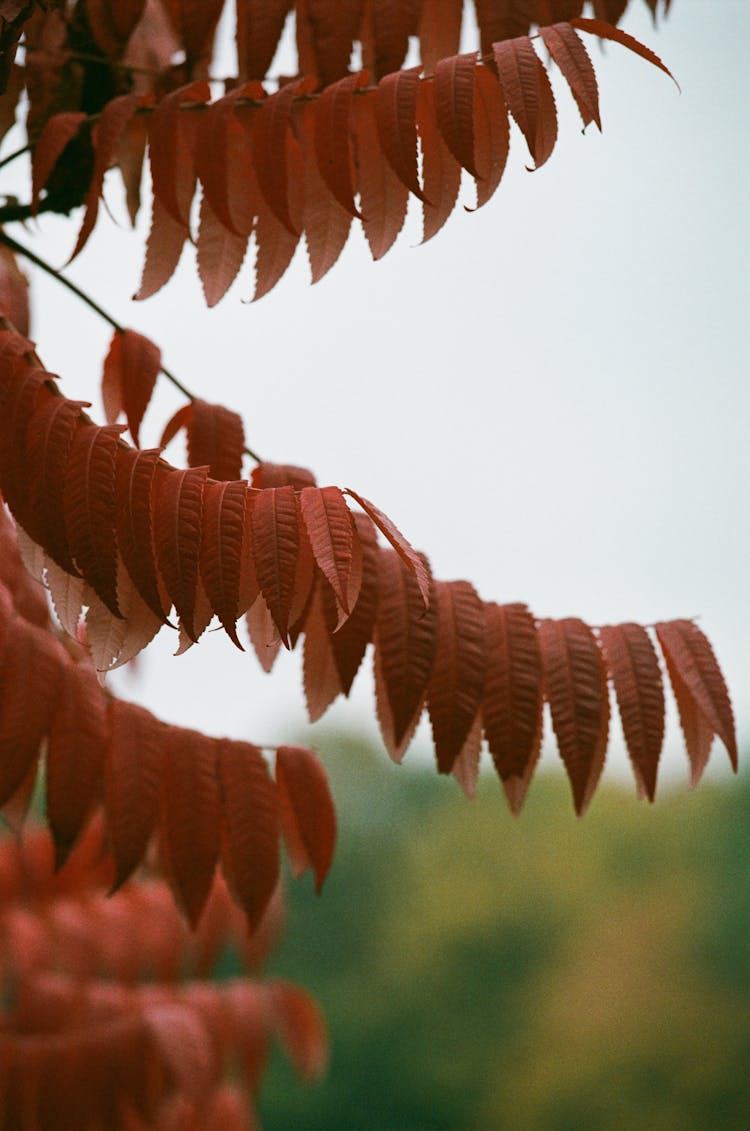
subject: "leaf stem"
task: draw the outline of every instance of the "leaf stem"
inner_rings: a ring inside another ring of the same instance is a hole
[[[87,305],[116,331],[122,333],[127,329],[86,292],[65,276],[61,272],[39,256],[31,249],[19,243],[0,228],[0,242],[38,267],[61,284]],[[188,400],[193,401],[197,398],[169,369],[162,365],[161,372]],[[263,462],[261,457],[248,447],[244,448],[245,453],[258,463]]]

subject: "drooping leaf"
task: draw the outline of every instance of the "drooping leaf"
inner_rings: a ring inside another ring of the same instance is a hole
[[[377,92],[369,91],[363,93],[356,99],[354,109],[354,132],[356,152],[356,183],[361,202],[363,228],[373,259],[378,260],[389,250],[402,228],[406,217],[408,198],[408,189],[399,178],[388,161],[382,148],[376,118]]]
[[[699,778],[709,753],[713,735],[718,736],[727,750],[732,767],[736,773],[738,760],[733,713],[724,678],[709,641],[697,625],[687,619],[656,623],[656,634],[664,656],[677,703],[692,765],[694,782]],[[705,727],[711,732],[709,739],[705,738]]]
[[[439,130],[448,148],[458,163],[476,178],[477,174],[474,149],[474,108],[476,65],[476,52],[441,59],[436,65],[433,83],[436,115]]]
[[[18,266],[13,250],[4,245],[0,245],[0,313],[9,319],[20,335],[27,336],[29,332],[29,288],[28,279]]]
[[[123,446],[118,449],[115,478],[116,486],[116,530],[118,550],[132,580],[142,599],[158,618],[164,620],[170,603],[166,594],[162,597],[157,569],[153,527],[153,513],[155,502],[155,479],[160,461],[158,450],[137,451]]]
[[[290,196],[289,139],[295,98],[305,95],[314,88],[314,80],[306,80],[285,85],[265,100],[254,123],[253,138],[254,167],[260,189],[264,199],[274,216],[292,236],[299,236],[299,231],[290,213]]]
[[[27,434],[27,454],[29,473],[29,490],[30,512],[33,517],[33,527],[47,553],[58,566],[69,574],[79,574],[72,560],[64,518],[63,495],[66,469],[74,436],[81,422],[81,407],[88,407],[87,403],[71,401],[61,397],[51,397],[35,412],[30,422]]]
[[[493,195],[503,176],[509,151],[509,128],[508,113],[501,89],[494,73],[487,67],[481,66],[476,69],[474,96],[474,126],[477,202],[476,208],[482,207]]]
[[[303,681],[308,714],[311,722],[317,721],[342,691],[342,685],[332,646],[332,640],[325,612],[321,587],[317,587],[311,606],[305,621],[305,634],[303,664]]]
[[[243,555],[248,506],[246,483],[241,482],[208,482],[205,488],[200,566],[200,571],[207,597],[227,633],[238,648],[242,648],[236,630],[236,623],[240,613],[240,599]]]
[[[157,466],[157,476],[152,488],[155,494],[153,509],[153,531],[158,568],[169,596],[188,635],[193,640],[197,639],[194,623],[202,530],[203,496],[207,475],[205,468],[180,471]]]
[[[304,161],[304,202],[303,213],[305,241],[309,260],[313,284],[321,280],[337,261],[346,243],[352,222],[352,215],[336,200],[320,174],[315,151],[315,129],[316,115],[314,102],[297,105],[295,116],[295,128]]]
[[[191,206],[195,190],[196,178],[194,147],[199,124],[200,112],[195,108],[206,103],[210,97],[210,88],[206,82],[195,82],[170,93],[158,103],[149,120],[149,155],[154,195],[172,220],[185,228],[189,226]]]
[[[427,73],[433,72],[438,61],[458,53],[460,45],[463,8],[463,0],[422,0],[419,29],[422,65]]]
[[[492,53],[494,43],[527,35],[536,16],[536,0],[474,0],[478,25],[480,33],[481,51],[484,56]]]
[[[637,624],[628,623],[614,626],[602,626],[599,633],[609,671],[612,676],[626,743],[633,767],[639,791],[653,801],[656,787],[658,764],[664,738],[664,693],[657,656],[647,632]]]
[[[325,88],[315,103],[314,145],[318,168],[324,182],[340,205],[353,216],[361,219],[361,214],[355,204],[350,137],[356,92],[369,83],[369,74],[365,69],[354,73]]]
[[[71,555],[82,575],[111,612],[118,616],[117,584],[116,509],[115,471],[119,436],[123,427],[114,425],[102,427],[87,424],[78,427],[73,436],[65,476],[63,492],[63,507],[67,537]]]
[[[498,773],[503,783],[525,781],[527,772],[534,764],[538,755],[542,729],[543,694],[541,657],[534,618],[524,604],[499,605],[485,602],[486,660],[486,674],[483,697],[483,713],[484,733]]]
[[[258,191],[252,157],[252,124],[256,116],[255,107],[247,102],[261,102],[266,95],[260,82],[245,83],[210,105],[203,114],[196,138],[194,154],[197,172],[202,184],[204,196],[221,225],[234,235],[249,237],[258,209]]]
[[[133,297],[136,301],[150,297],[169,281],[177,267],[189,232],[185,226],[173,219],[164,207],[159,197],[153,196],[151,225],[146,244],[146,255],[139,289]]]
[[[287,643],[289,618],[294,592],[295,571],[299,549],[298,509],[294,489],[288,486],[264,489],[255,497],[251,513],[251,524],[253,539],[253,554],[257,579],[262,594],[283,642]]]
[[[140,444],[139,431],[145,410],[150,402],[156,380],[161,368],[161,350],[149,339],[129,328],[121,332],[115,331],[104,363],[102,379],[102,395],[107,423],[114,423],[123,410],[125,414],[136,448]]]
[[[289,12],[293,6],[293,0],[239,0],[237,6],[236,39],[240,78],[263,80],[268,71],[276,51]]]
[[[195,928],[209,894],[219,853],[220,837],[221,799],[217,769],[217,742],[193,730],[171,727],[164,741],[160,824],[161,844],[168,876],[177,900],[184,909],[191,926]]]
[[[559,23],[551,26],[540,28],[540,33],[551,56],[557,64],[566,80],[578,107],[584,128],[593,121],[601,131],[598,95],[598,86],[593,66],[583,43],[568,23]]]
[[[310,868],[314,872],[316,891],[320,891],[332,861],[336,838],[336,817],[327,777],[322,764],[312,750],[298,746],[279,746],[276,755],[276,777],[279,799],[279,811],[282,829],[293,872],[297,877]]]
[[[550,706],[553,726],[561,756],[571,783],[576,812],[582,816],[593,794],[603,767],[608,732],[609,710],[606,677],[601,653],[591,629],[578,618],[566,618],[561,620],[543,619],[539,625],[539,639],[544,677],[545,694]]]
[[[494,60],[498,70],[498,75],[509,110],[525,137],[531,155],[538,169],[547,159],[553,150],[556,137],[556,114],[554,100],[546,70],[537,55],[529,38],[525,36],[493,44]]]
[[[362,576],[358,596],[350,615],[343,624],[337,628],[338,613],[330,591],[323,589],[321,594],[330,640],[330,650],[336,669],[343,694],[348,695],[369,643],[372,639],[378,600],[378,549],[373,524],[366,515],[360,514],[354,516],[362,558]]]
[[[313,553],[318,566],[331,586],[346,614],[350,614],[349,587],[353,564],[353,546],[354,530],[353,519],[340,489],[336,487],[306,487],[300,493],[300,508]]]
[[[245,615],[245,621],[252,645],[262,669],[268,674],[272,669],[282,644],[279,633],[263,596],[259,594],[248,609]]]
[[[441,229],[454,208],[460,186],[461,174],[460,166],[444,142],[437,125],[434,84],[428,81],[420,87],[417,108],[417,120],[422,158],[422,172],[424,193],[423,204],[423,242],[427,242]]]
[[[104,799],[108,840],[116,862],[115,889],[124,883],[143,859],[155,829],[158,815],[164,744],[168,729],[147,711],[114,698],[110,704],[110,740],[107,748],[104,772]]]
[[[669,70],[659,57],[647,47],[632,36],[620,29],[600,20],[579,17],[570,21],[573,27],[605,39],[612,40],[627,48],[665,73],[673,80],[679,89],[679,85]]]
[[[412,731],[421,714],[433,665],[437,635],[436,613],[432,603],[425,609],[423,597],[415,577],[397,553],[381,550],[378,561],[379,583],[378,608],[375,632],[375,673],[379,687],[378,714],[385,743],[393,760],[400,760]]]
[[[386,515],[372,503],[352,490],[348,488],[344,492],[354,498],[391,545],[413,575],[425,606],[429,605],[431,580],[429,571],[422,556],[418,554]]]
[[[418,95],[420,88],[420,66],[384,76],[377,87],[376,116],[380,139],[384,154],[398,177],[408,190],[421,200],[425,200],[419,181],[417,170],[417,131],[416,124]]]
[[[69,143],[76,137],[86,120],[86,114],[79,111],[71,111],[53,115],[46,121],[34,148],[32,160],[32,189],[31,200],[32,212],[36,214],[41,193],[59,159]]]
[[[217,304],[224,296],[236,278],[243,264],[247,250],[249,235],[238,235],[226,228],[219,219],[204,194],[201,200],[197,241],[197,264],[206,304],[210,308]]]
[[[363,66],[372,71],[377,79],[392,72],[397,72],[402,66],[407,54],[410,36],[417,34],[419,18],[420,0],[370,0],[365,4],[363,24],[361,31]]]
[[[439,773],[449,773],[464,746],[481,705],[484,686],[486,657],[485,623],[483,606],[473,587],[466,581],[441,582],[434,583],[437,618],[437,636],[434,661],[427,693],[427,701]]]
[[[239,903],[247,916],[251,930],[257,928],[278,883],[279,865],[279,818],[276,792],[260,749],[246,742],[223,740],[218,742],[217,761],[222,800],[222,839],[221,854],[222,868]]]

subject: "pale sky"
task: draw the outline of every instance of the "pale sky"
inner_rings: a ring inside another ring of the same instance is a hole
[[[351,486],[377,503],[430,558],[436,577],[470,579],[487,600],[525,600],[537,616],[579,615],[592,624],[698,615],[724,666],[738,717],[741,746],[750,750],[750,447],[748,231],[748,44],[750,7],[745,0],[675,0],[668,20],[655,32],[645,7],[635,6],[625,28],[653,47],[679,80],[683,94],[660,72],[613,44],[591,50],[600,84],[604,132],[583,134],[571,95],[554,79],[561,127],[557,150],[542,171],[526,173],[527,154],[515,126],[508,170],[495,198],[476,215],[458,209],[435,240],[422,248],[416,210],[395,248],[376,265],[356,231],[331,274],[311,288],[303,250],[274,292],[256,305],[242,304],[253,292],[250,265],[217,309],[206,311],[191,256],[161,294],[140,304],[129,301],[138,284],[146,216],[139,235],[116,227],[103,210],[96,232],[69,274],[121,320],[158,341],[166,364],[197,394],[242,412],[249,444],[269,459],[311,466],[320,482]],[[267,744],[303,734],[305,719],[298,655],[282,656],[271,678],[217,632],[183,657],[172,659],[173,637],[164,631],[135,676],[118,675],[115,687],[172,722]],[[110,331],[54,282],[35,277],[35,337],[46,365],[60,374],[65,395],[94,401],[94,416],[103,418],[97,385]],[[329,709],[323,725],[376,730],[368,661],[349,703]],[[77,224],[43,216],[32,245],[59,265],[73,246]],[[662,777],[687,781],[686,760],[674,714],[670,716]],[[144,443],[154,443],[178,399],[167,386],[146,419]],[[610,774],[629,771],[617,732],[608,755]],[[723,774],[727,755],[716,745],[710,772]],[[423,757],[429,746],[422,731],[406,759]],[[107,193],[118,220],[125,214],[112,185]],[[461,200],[473,203],[473,189],[466,183]]]

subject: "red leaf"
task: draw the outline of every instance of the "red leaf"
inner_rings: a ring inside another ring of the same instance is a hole
[[[164,621],[168,598],[162,599],[157,572],[152,520],[155,493],[154,482],[160,460],[158,451],[135,451],[121,446],[117,453],[116,476],[116,521],[117,543],[121,557],[140,596],[157,617]]]
[[[277,886],[279,871],[279,819],[276,792],[260,749],[247,743],[221,739],[218,743],[218,769],[222,795],[223,829],[221,856],[223,870],[237,899],[248,918],[251,931],[257,928]]]
[[[109,725],[104,697],[93,670],[85,666],[69,664],[63,669],[58,703],[51,722],[46,759],[46,815],[55,843],[56,867],[62,866],[82,830],[100,790],[105,754],[109,738]]]
[[[494,73],[486,67],[481,66],[476,69],[474,99],[474,124],[477,200],[477,208],[483,206],[493,195],[504,173],[509,149],[509,128],[508,113],[501,89]]]
[[[262,80],[266,75],[273,60],[286,20],[287,15],[293,5],[293,0],[241,0],[237,5],[237,26],[236,35],[240,77]]]
[[[536,0],[475,0],[475,5],[481,40],[481,52],[485,55],[490,54],[496,42],[527,35],[537,15],[536,9],[537,5]]]
[[[238,275],[245,258],[249,236],[236,234],[226,228],[217,217],[205,195],[201,200],[197,241],[197,266],[207,306],[212,307],[221,300]]]
[[[425,200],[417,174],[417,134],[416,123],[418,94],[420,87],[420,67],[414,67],[382,78],[377,88],[376,114],[381,144],[385,155],[394,171],[406,188],[421,200]]]
[[[306,1079],[314,1079],[322,1075],[328,1062],[328,1045],[325,1024],[316,1003],[305,991],[290,983],[275,981],[270,984],[267,991],[272,1003],[277,1031],[294,1066]]]
[[[365,6],[365,16],[361,33],[363,65],[374,72],[377,79],[389,73],[398,71],[402,66],[408,51],[410,36],[417,34],[419,17],[420,0],[370,0]]]
[[[448,148],[459,164],[476,178],[477,174],[474,151],[474,111],[476,52],[439,60],[436,66],[433,84],[437,124]]]
[[[719,737],[727,750],[733,768],[736,773],[738,757],[732,708],[724,679],[710,643],[699,627],[686,619],[659,623],[654,627],[666,661],[672,685],[678,705],[694,773],[694,785],[702,773],[701,756],[704,745],[702,723]],[[710,749],[710,742],[705,752],[706,760]]]
[[[499,776],[504,784],[510,782],[526,782],[520,800],[528,787],[527,773],[534,765],[538,756],[541,740],[543,699],[541,659],[534,618],[524,604],[498,605],[487,602],[484,607],[487,645],[486,676],[483,699],[484,732]]]
[[[337,612],[329,590],[322,589],[322,595],[327,626],[330,634],[330,650],[339,677],[341,692],[348,695],[368,644],[372,638],[378,599],[378,560],[379,554],[373,524],[366,515],[355,515],[354,520],[359,539],[362,558],[362,578],[358,596],[348,619],[336,630]]]
[[[661,70],[673,80],[679,89],[679,85],[667,67],[650,49],[622,30],[600,20],[577,17],[570,21],[573,27],[605,39],[613,40],[632,51]]]
[[[145,104],[146,100],[135,94],[127,94],[113,98],[106,104],[92,130],[92,141],[94,148],[94,168],[87,192],[85,213],[78,235],[75,247],[68,262],[72,261],[84,247],[96,223],[105,174],[115,160],[121,136],[138,109]]]
[[[581,115],[584,128],[593,121],[601,131],[598,97],[598,89],[595,71],[583,43],[568,23],[558,23],[552,26],[540,28],[540,33],[548,50],[568,83]]]
[[[546,71],[534,50],[530,38],[523,36],[518,38],[493,44],[494,58],[508,107],[525,138],[531,155],[538,169],[547,159],[553,150],[556,137],[556,116],[553,96]]]
[[[151,116],[149,124],[149,154],[154,194],[172,220],[186,229],[189,227],[191,206],[195,190],[196,176],[193,151],[200,118],[199,112],[194,107],[204,104],[210,97],[210,88],[206,82],[196,82],[170,93],[161,99]]]
[[[156,497],[153,513],[153,527],[158,568],[175,609],[189,637],[193,640],[197,639],[193,621],[196,605],[201,539],[203,496],[206,479],[206,468],[180,471],[159,466],[155,485]]]
[[[444,143],[437,126],[434,89],[433,83],[429,81],[422,84],[418,99],[417,118],[422,156],[422,172],[424,188],[423,213],[423,242],[429,240],[442,228],[455,205],[460,185],[461,175],[460,166]]]
[[[209,894],[219,853],[220,835],[221,799],[217,774],[217,742],[193,730],[171,727],[164,743],[164,765],[161,794],[161,841],[169,879],[178,901],[185,910],[191,927],[195,928]]]
[[[252,645],[262,669],[268,674],[272,669],[281,646],[281,640],[268,607],[262,595],[258,595],[247,611],[245,621]]]
[[[304,219],[305,237],[313,284],[318,282],[337,261],[346,243],[353,216],[337,202],[327,187],[320,174],[315,153],[315,104],[308,103],[298,107],[295,120],[297,133],[304,160]]]
[[[606,678],[601,654],[590,628],[577,618],[568,618],[561,620],[542,620],[539,626],[539,641],[543,666],[546,696],[550,705],[553,726],[561,755],[571,782],[576,812],[582,816],[594,791],[603,767],[608,730],[609,710]]]
[[[143,416],[151,398],[156,380],[161,368],[161,353],[159,347],[146,337],[132,330],[126,329],[113,335],[103,369],[102,384],[102,394],[107,422],[112,424],[124,409],[130,432],[137,447],[140,443],[139,431]]]
[[[362,226],[374,260],[378,260],[389,250],[402,228],[405,220],[408,201],[408,190],[395,173],[382,150],[376,117],[377,92],[369,91],[359,95],[354,105],[354,130],[356,153],[357,189],[360,197],[362,212]]]
[[[462,747],[455,759],[450,773],[458,782],[467,797],[471,800],[475,800],[481,757],[482,733],[482,718],[480,710],[476,716]]]
[[[40,194],[50,176],[58,160],[69,143],[79,132],[86,119],[86,113],[76,111],[56,114],[48,118],[34,147],[32,161],[32,194],[31,199],[32,215],[37,213]]]
[[[251,513],[251,526],[253,538],[253,553],[259,586],[283,642],[288,645],[287,636],[290,612],[294,593],[295,572],[299,548],[298,510],[296,496],[293,487],[266,488],[255,497]]]
[[[241,478],[244,449],[244,431],[242,421],[238,414],[219,405],[211,404],[196,397],[192,403],[193,411],[187,425],[188,462],[191,467],[208,465],[210,477],[219,480],[236,480]]]
[[[168,731],[166,727],[148,712],[137,706],[114,699],[110,703],[111,736],[106,755],[104,778],[104,797],[108,838],[116,863],[116,876],[112,890],[123,884],[143,859],[154,831],[158,814],[164,743]]]
[[[32,525],[47,553],[61,568],[71,574],[78,575],[78,571],[72,560],[65,526],[63,504],[64,477],[75,432],[81,423],[81,407],[88,407],[86,403],[70,401],[62,397],[51,397],[35,413],[30,423],[27,436],[27,453],[30,505],[33,521]]]
[[[88,424],[78,428],[74,434],[65,475],[63,503],[66,530],[71,554],[82,575],[113,614],[119,615],[116,587],[117,575],[115,465],[121,426],[98,427]]]
[[[351,612],[348,592],[353,563],[352,552],[354,530],[352,516],[338,487],[306,487],[300,493],[300,504],[302,516],[316,562],[335,593],[347,616]]]
[[[613,680],[626,743],[633,767],[639,791],[653,801],[656,785],[658,764],[664,738],[664,697],[661,674],[656,653],[647,632],[638,624],[628,623],[623,625],[601,627],[599,634],[608,668]]]
[[[238,236],[250,236],[258,208],[258,189],[252,161],[252,128],[244,128],[236,113],[242,113],[243,120],[252,123],[257,115],[255,107],[244,104],[238,108],[239,99],[262,100],[266,95],[260,83],[252,82],[238,88],[214,103],[203,113],[195,145],[195,158],[197,171],[203,186],[204,196],[216,217],[224,228]]]
[[[236,625],[239,613],[243,552],[248,505],[246,484],[242,482],[208,482],[205,488],[200,570],[207,597],[227,633],[239,649],[243,648],[237,636]]]
[[[188,61],[194,62],[210,55],[215,30],[223,9],[225,0],[169,0],[166,6]]]
[[[310,722],[317,721],[342,690],[341,680],[335,660],[330,633],[322,598],[321,587],[318,587],[314,595],[312,605],[305,622],[305,634],[303,672],[304,690]]]
[[[16,618],[6,628],[0,662],[0,806],[5,805],[14,794],[35,765],[42,739],[47,732],[58,693],[59,683],[65,662],[62,650],[44,630],[32,628]]]
[[[422,711],[433,664],[437,633],[436,613],[433,604],[426,609],[416,579],[396,553],[380,550],[378,566],[380,580],[375,638],[375,670],[378,683],[378,714],[387,748],[393,760],[400,760]]]
[[[335,82],[348,73],[354,40],[357,39],[363,0],[297,0],[295,14],[300,74],[315,74],[322,86]]]
[[[347,488],[344,492],[355,499],[395,550],[409,570],[414,576],[425,607],[429,604],[431,579],[429,571],[422,556],[417,553],[388,517],[372,503],[352,490]]]
[[[336,816],[326,773],[320,761],[312,751],[303,747],[279,746],[276,757],[276,778],[279,796],[281,825],[293,872],[298,877],[310,867],[314,872],[316,891],[320,891],[332,861],[336,838]]]
[[[485,675],[486,649],[483,605],[472,586],[466,581],[435,582],[437,622],[437,638],[434,662],[427,692],[427,704],[431,722],[439,773],[450,772],[467,739],[482,701]]]
[[[253,301],[257,301],[272,289],[285,272],[292,260],[299,241],[304,222],[304,162],[298,142],[289,134],[286,139],[289,192],[288,206],[292,222],[297,231],[292,232],[282,224],[263,201],[259,201],[258,219],[254,232],[257,249],[255,268],[256,282]]]
[[[427,73],[433,72],[438,61],[458,53],[460,46],[463,0],[422,0],[419,28],[419,37],[423,67]]]
[[[151,226],[147,240],[145,261],[140,286],[133,299],[140,300],[150,297],[169,281],[179,262],[184,245],[189,235],[188,229],[173,219],[166,210],[157,196],[153,197]]]
[[[325,183],[335,198],[347,212],[358,218],[362,218],[354,202],[354,192],[350,138],[356,91],[369,83],[368,71],[358,71],[325,88],[315,103],[315,125],[314,130],[315,146],[318,168]]]
[[[255,121],[253,137],[253,162],[260,190],[271,211],[281,224],[295,237],[300,233],[290,213],[290,177],[288,140],[290,135],[292,112],[295,98],[305,95],[315,88],[314,80],[304,79],[297,82],[287,84],[266,99]]]
[[[254,468],[251,475],[251,485],[255,488],[262,488],[286,486],[293,486],[297,492],[308,486],[315,486],[315,477],[308,469],[286,464],[279,464],[263,461]]]
[[[29,284],[26,275],[19,269],[13,251],[5,245],[0,245],[0,312],[9,319],[19,334],[26,336],[29,331]]]
[[[41,370],[23,366],[16,375],[15,369],[11,369],[9,375],[10,379],[4,389],[0,385],[0,488],[17,522],[33,534],[33,520],[30,507],[27,450],[27,438],[36,414],[51,397],[45,387],[48,374]]]

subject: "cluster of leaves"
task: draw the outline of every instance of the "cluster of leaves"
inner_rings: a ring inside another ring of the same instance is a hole
[[[147,146],[153,191],[151,227],[138,299],[154,294],[172,276],[187,241],[196,243],[198,269],[208,306],[220,300],[241,269],[252,236],[255,248],[255,299],[265,295],[283,275],[304,235],[314,283],[339,259],[354,219],[360,220],[374,260],[386,254],[403,227],[410,195],[422,204],[425,241],[439,231],[456,205],[463,168],[476,180],[476,207],[486,204],[500,183],[508,157],[510,117],[520,126],[536,168],[550,158],[557,136],[557,115],[548,73],[528,32],[539,23],[538,40],[567,80],[585,125],[601,125],[595,71],[578,31],[615,39],[666,71],[652,51],[602,19],[582,18],[584,4],[562,0],[517,3],[477,2],[476,9],[483,55],[458,54],[463,4],[409,3],[297,3],[296,20],[299,72],[270,94],[260,82],[274,55],[290,4],[250,3],[237,4],[239,78],[224,83],[225,94],[213,101],[205,67],[222,2],[200,5],[164,3],[162,65],[150,83],[130,80],[127,91],[116,93],[111,71],[100,62],[83,70],[103,91],[84,106],[77,91],[50,113],[49,90],[38,96],[31,78],[37,65],[32,34],[27,49],[30,124],[41,125],[34,142],[31,213],[42,207],[64,210],[85,200],[86,208],[73,255],[82,249],[95,225],[105,173],[114,164],[120,167],[133,220],[139,208],[142,167]],[[80,55],[81,20],[88,52],[109,62],[140,60],[142,22],[152,26],[155,14],[143,2],[117,6],[100,1],[76,6],[80,20],[66,23],[58,11],[44,15],[44,24],[62,21],[67,38],[60,48],[66,67]],[[421,63],[402,71],[411,36],[419,34]],[[349,73],[354,42],[360,42],[365,68]],[[622,15],[623,4],[594,5],[607,18]],[[177,47],[185,54],[184,66],[166,66]],[[202,193],[195,223],[194,197],[199,183]]]
[[[117,882],[117,864],[107,849],[102,822],[93,820],[62,868],[56,869],[54,847],[46,830],[30,828],[18,840],[6,839],[0,851],[0,983],[6,1005],[0,1029],[0,1129],[69,1129],[72,1117],[80,1131],[104,1127],[121,1131],[253,1131],[257,1126],[250,1098],[257,1094],[271,1038],[280,1039],[297,1070],[308,1079],[318,1075],[326,1061],[326,1035],[316,1004],[303,990],[289,982],[243,977],[217,983],[211,976],[221,951],[232,945],[249,968],[260,965],[281,926],[282,907],[279,893],[252,939],[223,882],[215,879],[199,929],[189,935],[163,881],[153,878],[123,885],[113,896],[106,891]]]
[[[54,630],[42,590],[23,568],[15,543],[15,531],[3,507],[0,540],[0,806],[14,825],[23,818],[36,781],[40,752],[44,749],[46,818],[53,837],[57,865],[64,864],[96,807],[103,810],[108,847],[114,862],[114,885],[119,888],[146,858],[156,835],[160,860],[176,900],[193,926],[197,925],[209,897],[218,861],[251,930],[258,926],[279,882],[279,838],[283,835],[295,874],[312,868],[319,888],[331,863],[335,838],[335,817],[324,770],[313,752],[302,747],[278,747],[273,781],[260,748],[245,742],[211,739],[196,731],[167,725],[143,709],[103,692],[86,650]]]
[[[261,462],[251,482],[210,478],[220,457],[233,468],[241,465],[243,432],[226,410],[198,401],[170,422],[165,435],[186,422],[189,460],[208,464],[178,471],[156,451],[133,449],[120,438],[121,425],[96,426],[78,403],[60,396],[52,376],[38,366],[29,342],[9,329],[0,335],[0,486],[18,525],[26,562],[49,589],[62,626],[77,637],[84,606],[87,641],[99,670],[124,662],[149,642],[175,608],[183,650],[199,639],[215,615],[238,648],[237,620],[243,616],[261,663],[269,671],[281,643],[291,648],[304,635],[304,682],[310,717],[315,721],[341,692],[348,694],[369,644],[373,642],[378,711],[384,741],[394,759],[402,758],[426,705],[430,717],[439,772],[453,773],[471,795],[477,778],[482,738],[486,740],[514,812],[519,810],[538,759],[546,698],[578,813],[585,811],[603,768],[609,728],[609,679],[614,685],[639,791],[653,798],[664,730],[664,697],[659,662],[647,630],[632,623],[593,630],[578,618],[536,621],[525,605],[483,602],[469,582],[432,579],[425,557],[418,555],[382,512],[350,490],[365,512],[353,516],[339,487],[317,488],[309,471]],[[683,620],[657,624],[656,632],[677,701],[695,781],[705,765],[714,736],[720,736],[736,766],[736,745],[731,705],[710,645],[698,626]],[[226,807],[237,790],[253,791],[260,755],[242,744],[244,769],[232,754],[237,780],[227,780],[229,760],[217,759]],[[179,762],[192,784],[182,791],[196,806],[205,772],[201,755],[217,758],[210,740],[185,741],[176,744],[192,746],[190,759]],[[119,403],[111,350],[104,378],[115,405]],[[5,789],[9,798],[28,770],[22,759]],[[134,431],[143,412],[140,402],[128,417]],[[193,919],[201,909],[179,886]],[[118,355],[129,354],[132,332],[126,332]],[[388,538],[390,548],[378,546],[376,528]],[[193,880],[194,857],[183,882],[187,889]],[[139,336],[131,348],[149,356]],[[188,840],[195,851],[195,812]],[[189,816],[187,809],[174,817],[174,827]],[[215,811],[204,799],[197,812]],[[253,918],[253,896],[245,900]]]

